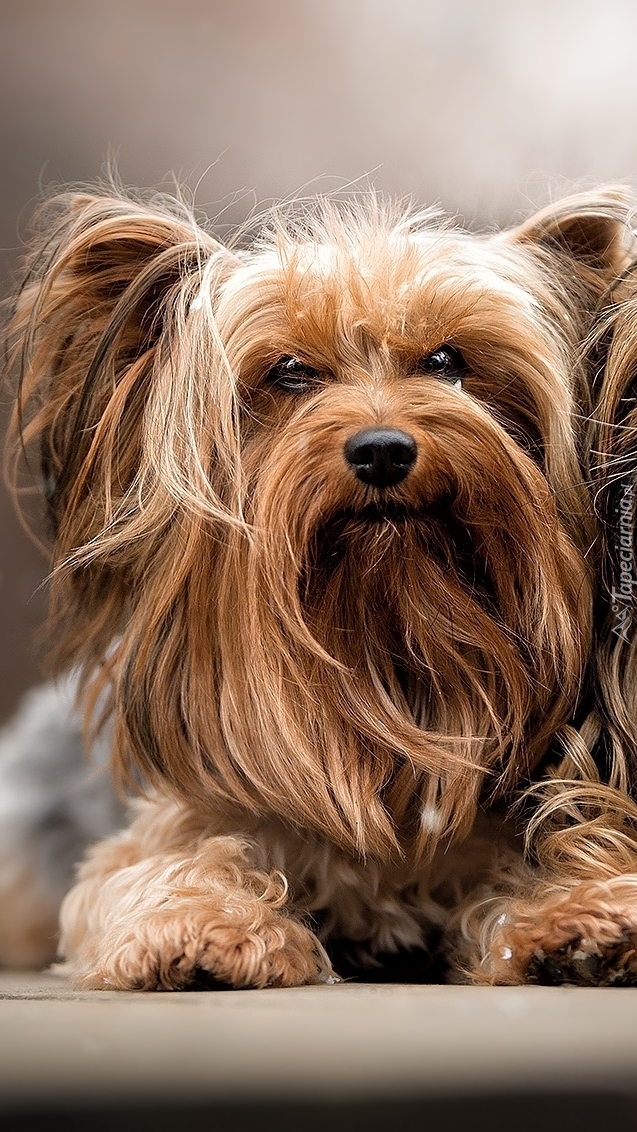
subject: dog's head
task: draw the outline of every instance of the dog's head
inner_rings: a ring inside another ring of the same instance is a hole
[[[427,845],[471,822],[482,789],[505,789],[526,776],[575,709],[589,649],[591,584],[585,557],[595,533],[580,463],[581,419],[588,411],[588,383],[577,353],[600,295],[623,265],[625,199],[611,191],[574,197],[504,234],[477,237],[455,229],[433,214],[411,215],[375,199],[343,206],[324,201],[295,220],[275,214],[258,237],[242,248],[221,246],[184,210],[105,196],[75,196],[52,203],[16,308],[12,333],[23,374],[18,412],[27,449],[37,441],[54,534],[53,599],[61,660],[83,664],[113,687],[119,761],[202,805],[219,798],[280,815],[358,851],[389,854],[402,837]]]

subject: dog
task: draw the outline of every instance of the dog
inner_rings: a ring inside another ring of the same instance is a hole
[[[348,202],[321,199],[298,210],[275,209],[258,228],[222,244],[183,202],[105,189],[62,193],[42,207],[7,334],[9,370],[19,376],[12,433],[15,456],[36,452],[51,537],[51,635],[57,667],[78,669],[87,721],[111,721],[113,771],[120,784],[144,784],[129,826],[91,848],[62,907],[60,953],[78,988],[167,990],[196,986],[266,987],[334,981],[350,971],[373,973],[391,954],[419,952],[444,965],[445,979],[485,983],[637,983],[637,844],[624,745],[616,743],[608,768],[597,758],[606,717],[595,656],[606,551],[589,456],[596,409],[594,354],[582,349],[611,290],[634,256],[630,196],[618,188],[575,194],[505,231],[476,236],[430,211],[418,213],[369,194]]]

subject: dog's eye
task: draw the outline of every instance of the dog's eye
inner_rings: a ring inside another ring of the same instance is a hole
[[[418,372],[445,380],[461,389],[463,378],[468,368],[461,352],[456,348],[450,345],[442,345],[418,361],[417,368]]]
[[[320,375],[316,370],[294,357],[287,356],[280,359],[268,372],[266,380],[278,388],[291,393],[303,393],[309,390],[318,380]]]

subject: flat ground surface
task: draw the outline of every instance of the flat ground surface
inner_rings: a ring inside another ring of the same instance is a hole
[[[351,1129],[400,1128],[540,1129],[637,1128],[637,989],[511,988],[346,984],[285,990],[156,994],[74,993],[62,977],[5,972],[0,979],[0,1121],[5,1129],[154,1128],[208,1127],[238,1131],[248,1127]]]

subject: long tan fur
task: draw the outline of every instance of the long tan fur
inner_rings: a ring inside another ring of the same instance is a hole
[[[291,913],[321,916],[323,937],[350,937],[363,955],[424,944],[433,923],[465,936],[456,963],[489,980],[507,981],[489,959],[495,926],[485,926],[481,882],[512,900],[560,881],[548,845],[569,826],[566,801],[588,775],[596,801],[623,782],[604,783],[589,753],[598,715],[578,722],[595,679],[591,666],[598,527],[585,456],[592,376],[580,351],[602,297],[626,264],[628,199],[618,190],[572,197],[508,233],[483,238],[459,231],[432,213],[415,214],[372,197],[342,206],[324,200],[300,214],[275,212],[259,233],[224,247],[181,204],[102,193],[68,194],[45,206],[9,331],[11,367],[20,377],[12,434],[38,459],[52,530],[51,624],[57,663],[82,667],[88,709],[107,698],[115,723],[114,770],[130,782],[141,776],[153,796],[128,834],[94,851],[63,912],[63,947],[84,986],[183,986],[206,972],[234,985],[299,982],[329,976],[329,960],[308,926]],[[366,428],[399,428],[416,442],[417,460],[405,480],[383,489],[358,480],[343,453],[348,439]],[[504,815],[540,773],[540,764],[561,759],[546,781],[535,872]],[[452,383],[422,365],[443,346],[462,357],[462,378]],[[286,358],[310,376],[298,392],[276,378]],[[509,970],[526,979],[540,945],[536,942]],[[498,835],[480,833],[484,810]],[[174,846],[170,822],[188,831]]]

